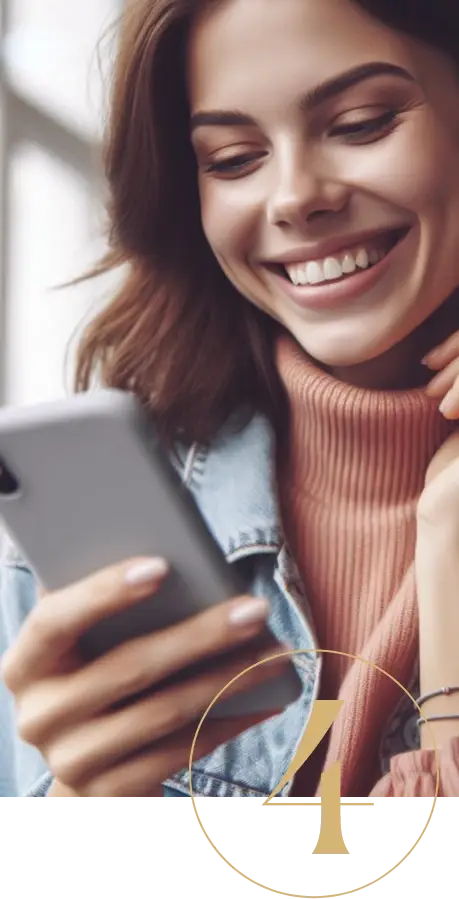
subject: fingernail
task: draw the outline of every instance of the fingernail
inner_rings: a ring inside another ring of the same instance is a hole
[[[230,622],[238,626],[242,626],[264,620],[268,617],[270,610],[270,603],[265,599],[259,598],[255,598],[241,603],[233,607],[229,615]]]
[[[455,410],[457,404],[455,398],[448,393],[444,398],[439,406],[439,410],[443,415],[447,415],[451,413]]]
[[[167,573],[169,569],[167,562],[163,559],[158,557],[134,564],[127,572],[125,576],[126,583],[130,585],[138,585],[152,581],[164,577]]]

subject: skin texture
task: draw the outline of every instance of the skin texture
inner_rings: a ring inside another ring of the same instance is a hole
[[[386,28],[348,0],[252,0],[231,0],[199,19],[192,35],[188,64],[191,112],[238,110],[256,120],[256,125],[202,126],[192,133],[198,164],[203,227],[209,242],[223,270],[243,295],[284,324],[308,353],[342,379],[365,386],[409,386],[425,348],[417,329],[458,286],[457,224],[459,211],[459,80],[450,59]],[[362,231],[402,226],[412,226],[403,249],[376,285],[361,297],[334,311],[300,310],[282,292],[263,263],[297,248],[309,248],[329,237],[351,238]],[[401,66],[412,76],[412,81],[389,75],[369,79],[307,112],[300,108],[300,97],[323,82],[360,64],[378,61]],[[361,124],[393,111],[396,116],[370,135]],[[246,164],[228,170],[231,159],[245,156]],[[337,129],[360,124],[353,134],[341,134]],[[209,165],[227,162],[227,170],[209,170]]]

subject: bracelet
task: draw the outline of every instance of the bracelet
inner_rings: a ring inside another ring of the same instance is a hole
[[[459,720],[459,714],[448,714],[444,715],[435,715],[427,717],[421,717],[417,719],[417,723],[418,727],[422,724],[432,721],[445,720]]]
[[[450,695],[454,693],[459,692],[459,686],[446,686],[434,691],[424,694],[418,698],[417,702],[418,706],[420,706],[427,701],[432,698],[442,695]]]

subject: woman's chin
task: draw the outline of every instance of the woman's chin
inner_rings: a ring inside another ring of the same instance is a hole
[[[368,345],[368,341],[360,343],[350,341],[348,337],[341,335],[338,340],[328,341],[311,341],[311,335],[302,333],[302,329],[295,329],[285,326],[307,354],[313,358],[320,365],[330,369],[341,368],[350,368],[357,367],[372,363],[380,357],[385,355],[398,341]]]

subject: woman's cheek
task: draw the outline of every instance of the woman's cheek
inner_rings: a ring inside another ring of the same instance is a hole
[[[249,255],[253,244],[254,230],[256,225],[254,218],[243,204],[227,196],[223,197],[216,191],[208,190],[201,195],[201,213],[203,228],[208,241],[216,255],[225,258],[230,265],[245,260]]]
[[[442,133],[432,124],[430,128],[426,126],[415,130],[409,141],[410,146],[400,146],[397,153],[398,165],[394,160],[394,171],[396,175],[394,182],[394,195],[400,197],[403,205],[422,215],[436,209],[440,211],[451,202],[452,198],[458,193],[459,180],[457,174],[459,167],[459,144],[451,140],[451,135]],[[412,151],[415,146],[416,152]]]

